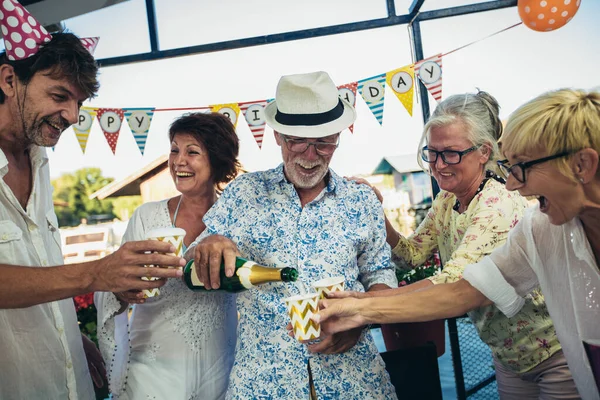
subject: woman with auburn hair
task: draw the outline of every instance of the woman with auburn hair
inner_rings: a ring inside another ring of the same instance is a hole
[[[224,399],[235,348],[237,317],[233,296],[226,293],[199,293],[190,291],[181,280],[169,280],[161,289],[160,295],[146,299],[140,291],[113,293],[96,293],[95,298],[98,309],[98,332],[100,348],[106,361],[110,360],[109,375],[110,390],[114,399],[200,399],[215,400]],[[172,227],[182,228],[186,233],[183,243],[184,250],[205,228],[202,218],[216,201],[218,191],[235,177],[240,167],[238,160],[239,142],[234,127],[228,118],[218,113],[191,113],[174,120],[169,130],[170,152],[168,167],[176,188],[182,195],[160,201],[145,203],[136,210],[129,222],[123,242],[144,239],[149,231],[157,228]],[[129,304],[135,304],[129,320],[126,310]]]
[[[529,210],[511,232],[505,244],[477,263],[466,267],[462,279],[456,282],[393,297],[353,298],[354,293],[336,294],[336,298],[351,297],[341,300],[323,300],[321,314],[314,318],[320,322],[323,332],[335,332],[371,323],[413,322],[458,316],[470,310],[494,303],[508,318],[514,315],[525,305],[524,297],[540,285],[545,296],[547,306],[579,393],[583,399],[600,399],[600,206],[600,92],[563,89],[543,94],[520,107],[510,116],[502,140],[502,151],[506,159],[497,163],[507,177],[506,187],[523,195],[537,197],[539,205]]]

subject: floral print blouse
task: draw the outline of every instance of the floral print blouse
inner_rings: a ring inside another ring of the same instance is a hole
[[[310,354],[307,346],[288,336],[286,327],[289,321],[284,301],[286,297],[312,291],[311,283],[327,277],[344,276],[346,290],[363,291],[378,283],[394,287],[398,285],[390,259],[390,247],[386,242],[383,210],[375,195],[368,187],[344,180],[330,170],[327,185],[316,199],[302,207],[297,193],[292,184],[287,182],[281,165],[275,169],[241,175],[227,186],[220,198],[203,218],[207,228],[199,239],[211,234],[225,235],[234,241],[243,256],[265,266],[274,267],[295,267],[300,274],[296,283],[268,283],[237,294],[237,307],[240,315],[235,359],[226,399],[280,399],[303,400],[309,398],[307,364],[309,359],[315,387],[319,399],[395,399],[396,395],[383,361],[379,354],[369,331],[364,330],[357,344],[343,354]]]
[[[456,195],[442,190],[434,201],[425,219],[412,235],[407,238],[401,237],[392,252],[414,266],[421,264],[438,250],[444,267],[442,273],[428,278],[433,284],[450,283],[461,279],[465,266],[476,263],[495,249],[505,243],[510,229],[514,227],[523,215],[527,205],[526,200],[517,193],[507,191],[502,183],[489,179],[481,192],[473,198],[465,212],[461,214],[452,209],[456,202]],[[526,303],[519,313],[509,319],[493,305],[472,311],[468,314],[476,327],[482,340],[489,345],[495,358],[508,368],[517,373],[521,373],[530,370],[561,349],[542,294],[539,287],[526,297]]]

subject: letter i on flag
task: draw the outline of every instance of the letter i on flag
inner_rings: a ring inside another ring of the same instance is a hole
[[[108,108],[98,108],[97,113],[99,122],[107,142],[114,155],[115,153],[124,114],[122,109]]]
[[[380,75],[358,81],[358,89],[361,95],[380,124],[382,124],[384,106],[385,86],[385,81],[386,77],[385,73]]]
[[[78,123],[72,126],[82,151],[85,154],[87,144],[88,140],[94,117],[95,117],[97,112],[97,108],[87,107],[81,107],[79,111]]]
[[[355,107],[356,103],[356,94],[358,82],[355,82],[350,83],[338,86],[338,90],[340,98],[344,99],[354,107]],[[354,123],[348,128],[353,134],[353,129]]]
[[[414,88],[414,64],[412,64],[407,66],[390,71],[386,75],[386,82],[412,117]]]
[[[237,124],[240,108],[237,103],[230,103],[226,104],[212,105],[210,107],[212,112],[217,112],[226,116],[230,119],[235,128]]]
[[[266,122],[264,111],[265,107],[267,104],[267,100],[262,100],[258,101],[253,101],[241,103],[238,103],[240,108],[253,135],[259,148],[262,149],[262,144]]]
[[[431,94],[438,103],[441,101],[442,95],[442,54],[437,55],[420,61],[415,64],[415,72]]]
[[[154,108],[128,108],[123,110],[127,121],[139,149],[143,157],[148,134],[154,111]]]

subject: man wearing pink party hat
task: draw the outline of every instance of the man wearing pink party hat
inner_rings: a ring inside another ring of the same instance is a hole
[[[162,254],[144,254],[145,250],[168,254],[175,251],[174,246],[156,241],[139,242],[126,245],[103,260],[64,266],[56,217],[53,206],[48,164],[45,148],[56,144],[64,130],[77,121],[81,103],[96,94],[99,86],[97,79],[98,67],[91,53],[97,42],[97,38],[81,39],[70,33],[49,34],[16,0],[2,0],[0,4],[0,26],[4,39],[6,51],[0,54],[0,352],[0,399],[95,399],[90,372],[96,384],[101,386],[105,368],[99,353],[91,341],[80,334],[72,297],[93,291],[107,291],[118,292],[130,289],[149,289],[163,285],[164,281],[141,281],[141,276],[177,277],[182,274],[175,269],[143,268],[143,264],[184,265],[184,259]]]

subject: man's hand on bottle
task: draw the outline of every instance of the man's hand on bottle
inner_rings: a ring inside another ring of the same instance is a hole
[[[220,268],[222,261],[225,266],[225,275],[229,277],[233,276],[235,269],[236,256],[240,255],[235,243],[225,236],[219,235],[211,235],[199,242],[194,251],[195,268],[200,281],[203,282],[206,289],[218,289],[220,286]]]
[[[172,244],[154,240],[128,242],[123,245],[115,252],[101,259],[88,263],[92,277],[91,291],[99,291],[122,292],[130,290],[140,290],[157,288],[165,284],[164,278],[180,278],[182,274],[181,268],[146,268],[145,265],[155,265],[165,267],[181,267],[185,265],[185,259],[174,255],[176,249]],[[142,280],[141,277],[154,277],[162,279],[152,281]]]

